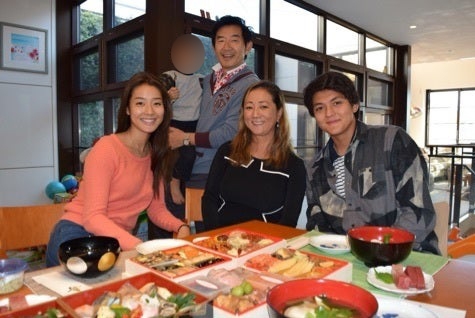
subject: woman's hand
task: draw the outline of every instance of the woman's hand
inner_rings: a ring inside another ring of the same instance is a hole
[[[191,233],[189,225],[184,223],[184,224],[180,226],[177,232],[177,238],[182,238],[190,235]]]

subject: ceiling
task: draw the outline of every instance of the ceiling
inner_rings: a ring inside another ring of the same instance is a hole
[[[341,0],[304,0],[307,2],[366,31],[394,44],[411,46],[411,64],[457,60],[464,58],[475,58],[475,0],[359,0],[355,1]],[[417,29],[409,29],[410,25],[416,25]]]

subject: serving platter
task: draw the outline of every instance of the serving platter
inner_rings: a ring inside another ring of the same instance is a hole
[[[235,229],[231,231],[226,231],[212,236],[198,237],[193,240],[193,244],[212,251],[234,258],[241,258],[244,256],[248,256],[254,252],[270,248],[274,250],[281,246],[285,246],[285,241],[280,238],[270,236],[260,233],[239,229]]]
[[[346,235],[324,234],[325,235],[311,236],[309,243],[313,246],[319,250],[328,254],[336,255],[350,252],[350,247]]]
[[[244,267],[263,273],[269,273],[281,276],[288,280],[304,278],[325,278],[338,280],[347,282],[351,282],[352,272],[352,265],[344,260],[333,258],[325,255],[285,248],[280,248],[272,253],[262,253],[250,258],[244,263]]]
[[[146,254],[140,254],[125,261],[126,272],[132,275],[143,273],[145,271],[152,271],[166,278],[178,281],[193,277],[191,276],[201,275],[209,269],[222,266],[226,267],[234,265],[229,257],[202,248],[191,244],[186,244],[175,247],[161,250]]]
[[[411,288],[407,289],[401,289],[397,287],[394,283],[385,283],[376,277],[375,269],[379,273],[391,273],[391,266],[378,266],[380,267],[370,268],[367,275],[367,281],[373,286],[383,290],[399,294],[408,295],[414,295],[428,292],[432,290],[435,286],[435,282],[432,275],[426,274],[428,273],[423,272],[426,288],[422,289]]]

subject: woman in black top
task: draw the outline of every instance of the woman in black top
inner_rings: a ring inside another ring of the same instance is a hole
[[[290,141],[289,123],[287,114],[285,110],[285,101],[282,93],[278,86],[268,81],[261,81],[249,87],[244,96],[241,108],[238,133],[233,140],[222,145],[214,158],[208,177],[204,195],[202,201],[202,210],[205,228],[207,230],[255,219],[295,227],[299,218],[306,185],[306,172],[303,160],[296,155]]]

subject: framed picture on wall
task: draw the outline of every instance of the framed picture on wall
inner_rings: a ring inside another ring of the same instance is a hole
[[[40,73],[48,73],[47,62],[47,30],[1,22],[0,23],[0,69],[7,70]]]

